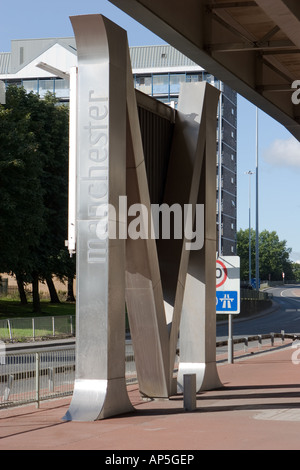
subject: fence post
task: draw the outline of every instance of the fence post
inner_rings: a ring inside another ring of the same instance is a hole
[[[14,375],[9,375],[8,378],[7,385],[4,392],[4,396],[3,397],[4,401],[8,401],[12,386],[13,381],[14,379]]]
[[[54,369],[53,367],[49,367],[48,370],[48,386],[49,392],[54,392]]]
[[[70,334],[73,335],[73,318],[71,314],[70,317]]]
[[[12,338],[12,332],[10,320],[9,319],[7,320],[9,333],[10,341],[14,340]]]
[[[40,354],[38,353],[36,353],[36,363],[35,374],[36,378],[35,385],[36,398],[37,408],[41,407],[40,406],[40,373],[39,375],[40,369]]]
[[[35,340],[35,320],[33,316],[32,320],[32,324],[33,336],[33,340]]]
[[[55,317],[52,317],[52,331],[54,337],[55,335]]]

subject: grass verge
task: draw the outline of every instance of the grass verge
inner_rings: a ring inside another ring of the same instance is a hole
[[[58,304],[54,304],[48,301],[44,300],[41,301],[41,311],[37,313],[33,312],[33,305],[31,301],[26,305],[22,305],[19,301],[8,298],[0,298],[0,319],[15,318],[29,317],[52,316],[70,315],[75,314],[75,303],[63,302]]]
[[[47,337],[53,335],[52,321],[52,317],[55,317],[55,335],[63,335],[70,334],[71,326],[69,318],[64,318],[75,314],[75,303],[62,302],[57,305],[45,300],[41,302],[41,312],[33,312],[33,305],[30,301],[27,305],[22,305],[20,301],[9,298],[0,298],[0,340],[9,340],[10,334],[8,326],[4,320],[11,320],[12,329],[11,331],[14,341],[18,341],[33,338],[33,333],[32,318],[36,318],[35,334],[35,338]]]

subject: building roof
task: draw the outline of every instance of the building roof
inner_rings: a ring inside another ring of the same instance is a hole
[[[33,61],[43,53],[50,49],[56,44],[58,44],[70,52],[76,55],[76,46],[74,37],[69,37],[67,38],[52,38],[32,39],[12,40],[11,43],[12,48],[10,52],[0,52],[0,75],[11,74],[17,73],[20,70]]]
[[[9,52],[0,52],[0,74],[6,74],[10,73],[11,59],[11,53]]]
[[[35,60],[42,53],[55,44],[59,44],[76,55],[76,46],[74,38],[48,38],[44,39],[12,40],[12,52],[4,52],[0,53],[0,75],[11,74],[15,73],[23,68],[27,64]],[[166,44],[167,45],[139,46],[130,48],[130,53],[132,68],[135,72],[140,69],[145,70],[158,69],[194,69],[201,70],[201,67],[170,45]],[[20,57],[19,58],[21,48],[23,49],[22,53],[24,57],[24,62],[19,63]]]
[[[173,47],[166,44],[167,45],[143,46],[131,47],[130,50],[131,63],[133,69],[148,68],[162,68],[185,67],[195,67],[200,68],[197,64],[185,56],[180,52]]]

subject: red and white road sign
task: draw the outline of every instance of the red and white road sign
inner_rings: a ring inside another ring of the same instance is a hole
[[[240,258],[236,256],[223,256],[216,259],[216,313],[223,313],[236,314],[240,313]]]
[[[225,265],[221,260],[217,259],[216,272],[216,288],[218,288],[220,287],[226,282],[227,278],[227,269]]]

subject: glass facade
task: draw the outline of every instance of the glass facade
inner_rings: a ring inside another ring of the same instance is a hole
[[[46,94],[48,92],[54,93],[54,80],[50,79],[51,80],[39,80],[38,83],[38,93],[41,98],[43,98]]]
[[[32,92],[37,93],[38,91],[38,80],[26,80],[21,83],[25,89],[27,93]]]
[[[166,103],[170,102],[174,100],[174,94],[176,98],[179,94],[180,88],[180,82],[188,81],[186,74],[174,74],[166,73],[164,74],[153,74],[145,76],[139,75],[134,75],[134,84],[136,89],[151,96],[154,96],[160,100]]]
[[[134,74],[134,84],[135,88],[144,93],[156,98],[165,103],[175,102],[175,106],[177,105],[180,88],[181,83],[186,82],[190,83],[191,82],[206,81],[219,88],[219,82],[216,77],[203,71],[204,72],[187,73],[154,73],[145,75],[139,74]]]
[[[152,94],[157,96],[158,95],[169,95],[169,76],[170,75],[167,74],[163,75],[153,75],[152,80]]]
[[[7,85],[12,84],[19,86],[23,86],[27,93],[32,92],[37,93],[42,98],[46,95],[47,91],[55,94],[57,98],[63,101],[69,99],[69,81],[64,79],[56,78],[50,78],[48,79],[35,79],[11,80],[7,81]]]
[[[144,93],[150,95],[152,95],[152,77],[150,76],[136,76],[135,79],[135,88]]]
[[[64,79],[56,79],[54,85],[54,92],[57,98],[61,99],[65,99],[69,98],[69,81]]]

